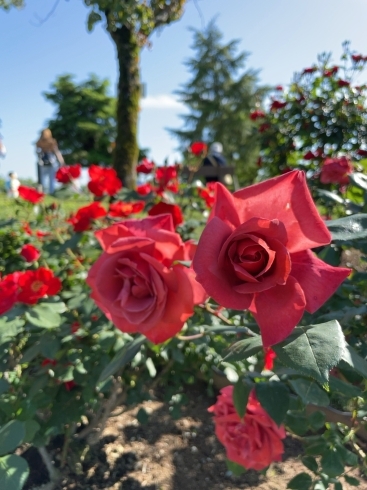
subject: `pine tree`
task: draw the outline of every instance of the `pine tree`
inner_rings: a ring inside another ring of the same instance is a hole
[[[229,164],[234,164],[237,159],[236,172],[241,182],[246,183],[252,181],[256,173],[256,159],[258,152],[258,138],[253,129],[249,115],[256,102],[260,103],[267,91],[266,87],[258,87],[258,81],[257,72],[251,69],[244,70],[245,63],[248,56],[246,52],[238,53],[238,46],[239,40],[233,40],[228,43],[223,42],[223,36],[213,20],[203,32],[192,28],[194,38],[192,47],[195,55],[185,63],[191,74],[191,79],[180,88],[176,93],[181,101],[188,107],[190,113],[179,116],[185,121],[183,129],[168,129],[180,141],[180,148],[184,153],[191,142],[198,140],[202,140],[210,144],[215,141],[221,142]]]

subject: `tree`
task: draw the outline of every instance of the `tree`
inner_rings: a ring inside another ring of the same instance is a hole
[[[92,163],[97,163],[108,165],[112,164],[111,143],[115,141],[116,135],[116,122],[115,118],[116,106],[116,99],[108,95],[109,80],[100,80],[96,75],[91,75],[89,79],[79,84],[74,83],[72,75],[64,75],[58,77],[51,87],[51,91],[43,93],[44,97],[56,105],[56,115],[47,123],[58,143],[66,162],[71,163],[79,162],[86,166]]]
[[[182,15],[186,0],[84,0],[85,5],[90,9],[88,20],[88,30],[92,30],[96,23],[104,20],[106,29],[116,46],[119,70],[117,112],[117,130],[116,145],[113,157],[113,164],[119,176],[126,186],[131,188],[135,186],[136,176],[136,165],[138,157],[137,131],[140,96],[141,96],[140,71],[139,63],[141,50],[147,43],[149,36],[156,30],[179,19]],[[25,0],[0,0],[0,7],[7,8],[11,6],[23,6]]]
[[[191,79],[176,92],[181,100],[189,109],[189,114],[180,115],[184,122],[184,128],[168,130],[180,140],[180,148],[184,152],[192,141],[201,140],[208,142],[219,141],[223,144],[225,154],[230,158],[237,158],[240,162],[237,169],[240,179],[245,182],[251,181],[256,173],[255,157],[258,152],[258,136],[253,137],[253,128],[249,116],[251,110],[256,101],[261,101],[266,93],[266,87],[257,87],[257,72],[253,70],[243,70],[248,53],[238,53],[238,46],[239,40],[233,40],[228,43],[223,43],[223,36],[213,20],[204,31],[192,29],[194,38],[192,47],[195,55],[185,63],[191,73]]]

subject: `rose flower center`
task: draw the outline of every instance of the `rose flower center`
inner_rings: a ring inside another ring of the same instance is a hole
[[[33,292],[37,292],[42,288],[43,284],[41,281],[33,281],[31,285],[31,289]]]

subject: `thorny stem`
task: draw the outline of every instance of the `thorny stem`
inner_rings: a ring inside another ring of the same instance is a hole
[[[63,468],[65,464],[70,443],[72,433],[73,435],[75,428],[76,427],[73,427],[74,424],[68,426],[65,434],[65,438],[62,451],[61,458],[60,467]]]
[[[225,323],[233,326],[233,323],[220,313],[211,308],[211,307],[208,302],[205,305],[205,309],[211,314],[222,320]]]

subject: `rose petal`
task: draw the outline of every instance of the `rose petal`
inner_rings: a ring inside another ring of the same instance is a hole
[[[284,286],[279,285],[255,295],[254,300],[249,309],[253,314],[260,328],[263,344],[265,348],[269,347],[282,341],[288,337],[302,317],[306,304],[305,296],[300,285],[291,275]]]
[[[320,260],[312,251],[308,250],[307,251],[299,252],[291,255],[292,265],[291,275],[299,282],[305,294],[306,300],[306,310],[313,313],[328,300],[350,273],[351,269],[339,267],[333,267]]]

